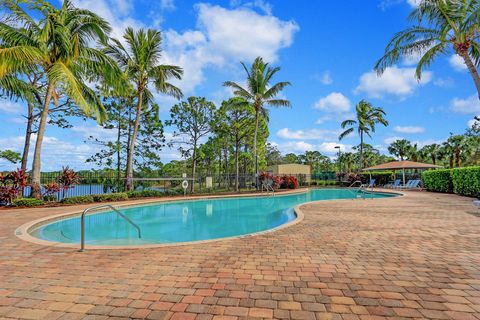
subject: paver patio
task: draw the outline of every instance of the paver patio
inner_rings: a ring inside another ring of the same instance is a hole
[[[23,223],[46,216],[73,210],[68,208],[0,210],[0,317],[28,319],[93,319],[122,318],[173,319],[236,319],[252,317],[268,318],[313,319],[480,319],[480,217],[476,216],[480,211],[472,205],[472,199],[424,192],[407,192],[405,197],[390,199],[327,201],[304,205],[305,219],[298,224],[267,234],[204,244],[148,249],[122,250],[88,250],[82,254],[68,248],[48,247],[25,242],[14,235],[14,230]]]

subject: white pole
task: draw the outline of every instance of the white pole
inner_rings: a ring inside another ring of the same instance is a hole
[[[405,168],[401,169],[403,170],[403,184],[405,187]]]

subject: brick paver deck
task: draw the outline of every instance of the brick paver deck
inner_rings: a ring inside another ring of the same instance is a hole
[[[480,319],[480,217],[470,198],[411,191],[406,197],[391,199],[330,201],[302,206],[306,218],[300,223],[273,233],[205,244],[137,250],[92,250],[80,253],[68,248],[47,247],[26,242],[14,236],[14,230],[24,222],[71,209],[59,208],[0,211],[0,318],[43,319],[96,319],[117,318],[175,319],[235,319],[254,317],[308,320],[313,319]]]

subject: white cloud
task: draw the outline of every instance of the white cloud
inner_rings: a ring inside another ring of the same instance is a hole
[[[301,130],[292,131],[288,128],[284,128],[277,131],[277,136],[283,139],[296,140],[316,140],[329,139],[338,136],[339,132],[334,130],[310,129],[305,131]]]
[[[468,128],[472,128],[475,125],[480,126],[480,122],[474,119],[472,119],[468,121],[467,124]],[[480,114],[477,116],[480,117]]]
[[[447,78],[438,78],[434,80],[433,84],[436,86],[443,88],[450,88],[454,86],[455,84],[454,80],[450,77],[445,77]]]
[[[376,98],[381,98],[388,94],[400,98],[404,98],[413,93],[417,88],[431,82],[433,75],[431,71],[423,72],[422,79],[421,81],[417,81],[415,77],[415,68],[401,68],[394,66],[386,69],[384,73],[379,77],[375,71],[364,73],[360,78],[360,82],[355,91],[355,93],[366,93],[369,97]]]
[[[473,95],[465,99],[455,98],[454,98],[451,103],[451,109],[452,111],[464,114],[476,114],[480,113],[480,102],[478,97],[479,96]]]
[[[303,153],[307,151],[318,151],[322,153],[330,154],[334,155],[339,152],[334,146],[340,146],[342,152],[348,151],[352,149],[352,145],[342,144],[337,142],[333,142],[329,141],[318,144],[313,144],[303,141],[288,141],[288,142],[277,144],[275,144],[278,148],[283,154],[292,153]]]
[[[22,105],[20,103],[8,100],[0,100],[0,111],[1,113],[20,114],[23,109]]]
[[[175,2],[174,0],[160,0],[160,7],[162,10],[171,11],[175,10],[176,9]]]
[[[123,42],[123,35],[126,28],[130,26],[136,29],[146,26],[144,23],[131,17],[131,14],[135,6],[135,2],[132,0],[73,0],[73,3],[78,7],[87,9],[92,11],[99,15],[110,23],[112,30],[111,36]]]
[[[467,67],[464,62],[463,58],[456,54],[454,54],[449,58],[449,62],[452,68],[457,71],[464,71],[468,70]]]
[[[384,139],[384,143],[387,145],[389,145],[394,142],[398,140],[400,140],[404,139],[403,137],[395,136],[391,137],[388,137]]]
[[[329,85],[333,83],[333,78],[332,80],[331,72],[327,70],[321,74],[316,74],[313,76],[316,80],[325,85]]]
[[[351,103],[349,99],[341,93],[337,92],[333,92],[326,96],[327,97],[322,98],[315,104],[314,108],[320,110],[331,113],[337,113],[348,112],[351,107]]]
[[[415,7],[419,5],[419,3],[423,0],[407,0],[407,2],[410,6]]]
[[[204,72],[206,68],[211,67],[223,68],[233,66],[237,67],[240,61],[250,62],[258,56],[262,56],[268,62],[277,62],[279,50],[288,47],[293,43],[294,34],[300,29],[294,21],[284,21],[270,15],[262,15],[248,8],[242,7],[229,10],[222,7],[206,4],[198,4],[196,7],[198,14],[196,30],[187,30],[181,33],[171,29],[165,32],[165,62],[182,66],[184,70],[184,77],[178,84],[186,93],[191,92],[205,80]]]
[[[425,132],[425,128],[417,126],[395,126],[393,130],[396,132],[400,133],[415,134],[421,133]]]
[[[87,140],[91,137],[96,138],[102,140],[114,141],[116,138],[117,133],[115,129],[107,129],[98,125],[89,125],[83,124],[85,125],[77,125],[71,128],[72,131],[79,134],[83,138]]]
[[[245,1],[239,0],[230,0],[230,5],[235,7],[242,6],[252,8],[257,8],[261,10],[264,14],[271,15],[272,13],[273,7],[269,2],[262,0]]]
[[[197,4],[198,15],[198,19],[197,23],[202,31],[203,29],[210,43],[212,51],[217,51],[227,56],[232,56],[239,60],[252,60],[258,56],[261,56],[268,61],[275,62],[278,57],[278,49],[289,47],[293,42],[293,36],[299,29],[298,25],[292,21],[283,21],[273,16],[266,15],[261,15],[251,10],[242,8],[231,10],[226,9],[219,6],[214,6],[206,4]]]

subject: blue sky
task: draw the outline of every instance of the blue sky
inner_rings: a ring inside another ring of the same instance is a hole
[[[165,62],[181,65],[185,70],[184,80],[178,83],[186,95],[200,95],[217,103],[231,96],[231,92],[221,86],[224,80],[242,81],[244,74],[239,61],[250,62],[258,55],[282,68],[276,81],[289,81],[293,84],[281,95],[292,102],[292,109],[275,109],[271,111],[270,142],[275,143],[283,153],[302,153],[307,150],[318,150],[330,156],[334,156],[341,121],[351,116],[355,104],[363,98],[386,110],[390,126],[386,128],[379,127],[372,140],[367,141],[385,153],[389,142],[403,137],[422,145],[445,140],[450,133],[464,133],[469,121],[480,112],[480,107],[471,78],[464,66],[453,53],[439,59],[424,76],[420,83],[413,78],[413,70],[417,57],[411,57],[386,71],[381,79],[371,70],[375,62],[381,56],[387,42],[393,34],[407,26],[407,16],[415,0],[321,1],[283,1],[239,0],[200,2],[184,0],[75,0],[77,5],[90,9],[106,18],[112,24],[114,36],[120,37],[125,27],[156,27],[164,32]],[[64,165],[69,165],[77,169],[90,167],[84,162],[98,147],[84,142],[89,135],[110,139],[114,135],[96,126],[95,122],[72,119],[74,129],[47,128],[42,163],[45,170],[57,169]],[[12,101],[0,101],[0,118],[2,125],[0,149],[21,150],[24,132],[24,103]],[[159,95],[157,99],[161,107],[161,120],[167,119],[169,109],[176,101]],[[164,162],[178,158],[178,153],[173,149],[164,149],[161,154]],[[358,143],[358,137],[352,136],[340,142],[343,151]],[[0,170],[12,167],[0,161]],[[167,139],[172,130],[167,128]]]

